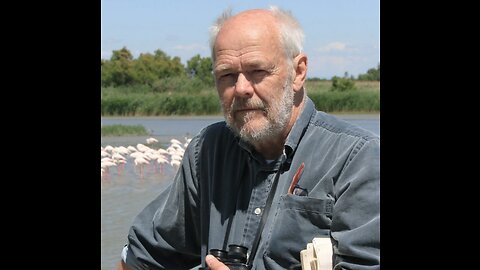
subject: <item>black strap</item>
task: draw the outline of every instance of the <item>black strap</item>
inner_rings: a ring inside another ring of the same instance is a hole
[[[250,268],[251,269],[255,255],[257,251],[262,232],[268,216],[274,196],[276,192],[276,189],[279,177],[284,168],[285,157],[285,153],[282,157],[282,161],[273,181],[266,203],[262,216],[256,235],[256,236],[253,242],[251,251],[250,255],[247,260],[247,264]]]
[[[200,204],[201,211],[200,222],[201,236],[200,234],[201,242],[201,269],[206,269],[206,265],[205,258],[208,253],[208,234],[209,226],[210,204],[209,206],[210,196],[207,181],[200,181],[200,195],[201,199]]]

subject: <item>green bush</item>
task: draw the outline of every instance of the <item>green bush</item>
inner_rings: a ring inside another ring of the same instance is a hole
[[[336,91],[341,92],[355,90],[355,84],[353,80],[349,78],[342,78],[335,76],[332,79],[332,86],[330,89],[330,91]]]

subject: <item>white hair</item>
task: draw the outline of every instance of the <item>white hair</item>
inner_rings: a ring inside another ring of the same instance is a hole
[[[270,6],[268,10],[274,17],[279,25],[280,41],[287,59],[290,59],[289,63],[293,65],[293,58],[303,51],[303,44],[305,35],[301,26],[297,20],[290,11],[284,10],[276,6]],[[212,61],[215,62],[214,46],[218,34],[225,22],[233,16],[230,7],[221,14],[210,28],[210,45]]]

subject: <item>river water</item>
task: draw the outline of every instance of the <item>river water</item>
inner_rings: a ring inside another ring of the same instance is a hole
[[[127,158],[127,163],[122,167],[110,167],[107,174],[101,175],[101,270],[113,270],[119,261],[120,253],[125,242],[129,227],[134,217],[147,203],[155,198],[170,182],[175,173],[176,169],[168,164],[161,165],[154,163],[145,165],[142,171],[133,165],[133,160]],[[146,144],[147,137],[155,137],[159,142],[154,144],[150,148],[168,148],[171,139],[176,139],[186,144],[186,138],[191,138],[204,127],[212,123],[223,120],[222,116],[206,116],[199,117],[101,117],[101,125],[121,124],[126,125],[142,125],[150,131],[151,136],[101,137],[102,148],[108,145],[114,146],[135,146],[139,143]],[[336,115],[341,118],[354,123],[379,135],[380,133],[379,115]]]

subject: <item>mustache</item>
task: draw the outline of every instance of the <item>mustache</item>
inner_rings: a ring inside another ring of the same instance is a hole
[[[262,100],[258,99],[234,99],[234,100],[231,106],[231,111],[234,112],[242,110],[248,110],[253,109],[266,110],[267,106],[264,104]]]

